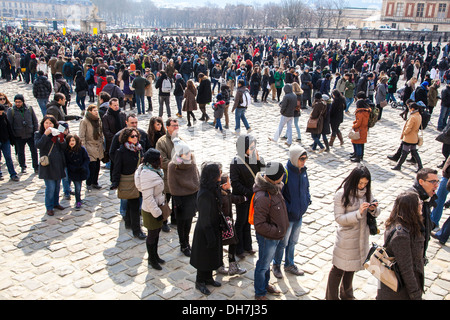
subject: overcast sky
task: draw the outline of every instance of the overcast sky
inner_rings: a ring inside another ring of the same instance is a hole
[[[163,0],[152,0],[155,5],[160,6],[173,6],[177,7],[182,6],[205,6],[208,2],[217,6],[222,7],[226,4],[234,4],[247,3],[252,4],[256,3],[261,5],[272,2],[275,3],[280,3],[280,0],[260,0],[256,1],[250,0],[196,0],[169,0],[171,1]],[[347,7],[356,7],[360,8],[377,7],[381,8],[382,0],[347,0]]]

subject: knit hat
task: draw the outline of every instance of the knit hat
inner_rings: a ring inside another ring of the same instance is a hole
[[[266,164],[265,171],[265,175],[270,179],[273,181],[276,181],[282,177],[285,172],[284,168],[282,164],[278,162],[269,162]]]
[[[144,155],[144,163],[153,163],[160,159],[160,151],[156,149],[152,148],[151,148],[147,150]]]
[[[36,57],[36,55],[35,54],[31,54],[30,57],[31,59],[35,59]]]
[[[190,147],[182,140],[178,138],[175,138],[173,141],[174,144],[175,156],[179,156],[187,154],[191,151]]]
[[[24,96],[22,94],[18,94],[14,97],[14,101],[18,100],[22,100],[20,101],[24,102]]]
[[[298,165],[298,159],[302,156],[307,155],[307,151],[301,146],[299,145],[292,145],[289,150],[289,157],[290,161],[293,165],[297,167]]]
[[[217,101],[219,101],[223,99],[223,97],[221,93],[218,93],[216,97]]]
[[[181,74],[177,73],[175,77],[177,80],[181,78],[182,77]]]

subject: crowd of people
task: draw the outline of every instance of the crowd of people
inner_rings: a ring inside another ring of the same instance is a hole
[[[299,276],[305,273],[294,263],[295,247],[299,237],[303,216],[311,202],[306,162],[310,153],[328,152],[337,138],[342,146],[344,139],[339,127],[354,103],[355,109],[351,140],[354,150],[349,160],[358,163],[362,161],[369,131],[382,116],[383,109],[389,102],[401,104],[404,109],[405,124],[401,136],[402,142],[397,153],[388,158],[398,162],[392,170],[400,170],[410,152],[417,166],[417,175],[412,189],[398,196],[386,225],[386,230],[397,229],[387,250],[396,257],[405,285],[397,293],[382,284],[378,291],[378,299],[421,299],[424,289],[424,268],[428,243],[432,236],[444,244],[449,236],[449,220],[439,230],[439,221],[446,203],[449,161],[450,66],[448,60],[450,45],[416,43],[329,41],[314,43],[307,39],[276,39],[269,37],[226,37],[199,39],[184,37],[95,36],[53,33],[43,35],[26,31],[19,31],[9,34],[2,33],[0,68],[4,81],[21,81],[30,85],[42,116],[38,116],[32,106],[35,101],[25,101],[24,94],[18,93],[12,98],[0,92],[0,137],[1,148],[11,180],[20,181],[11,157],[11,146],[14,146],[21,172],[26,174],[25,144],[29,147],[34,171],[45,183],[46,215],[53,216],[55,210],[64,210],[59,201],[61,181],[65,199],[75,195],[75,210],[82,209],[81,189],[84,180],[88,191],[105,188],[98,181],[102,161],[110,174],[110,190],[116,190],[125,226],[136,238],[146,241],[149,265],[157,271],[165,261],[158,254],[159,234],[171,230],[168,221],[177,226],[180,250],[197,270],[195,287],[204,294],[210,294],[209,286],[222,286],[213,277],[213,272],[235,275],[246,273],[237,261],[256,253],[251,236],[253,227],[256,234],[258,253],[254,279],[255,299],[265,300],[267,293],[280,294],[279,290],[269,284],[271,266],[275,277],[282,278],[281,265],[284,257],[284,272]],[[325,299],[354,299],[352,283],[354,272],[361,270],[368,252],[371,221],[379,215],[378,203],[371,191],[371,173],[360,163],[341,184],[334,197],[334,212],[338,228]],[[194,111],[202,113],[198,120],[208,122],[223,133],[231,126],[229,107],[233,103],[231,113],[235,113],[236,155],[231,161],[229,173],[223,172],[221,163],[209,162],[198,164],[191,148],[178,133],[183,112],[187,115],[189,129],[198,121]],[[283,137],[289,149],[289,159],[286,164],[261,159],[245,113],[252,103],[266,103],[269,96],[280,105],[280,124],[269,140],[276,142]],[[423,167],[417,148],[423,142],[420,135],[439,99],[441,108],[437,127],[444,157],[441,182],[436,170]],[[306,130],[314,142],[307,150],[293,141],[293,123],[299,143],[302,138],[298,120],[303,109],[311,109]],[[152,112],[154,94],[158,103],[158,115],[150,118],[147,132],[139,128],[138,121],[145,112]],[[74,95],[81,115],[68,115],[68,109]],[[71,134],[68,120],[79,120],[79,135]],[[228,245],[228,268],[223,261],[223,245]],[[175,97],[177,114],[171,115],[171,96]],[[192,242],[190,235],[197,212]],[[247,133],[241,133],[241,120]],[[405,81],[405,87],[398,86],[401,79]],[[212,104],[213,113],[206,107]],[[286,136],[281,134],[286,125]]]

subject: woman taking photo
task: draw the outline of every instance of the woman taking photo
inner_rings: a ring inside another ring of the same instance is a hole
[[[422,207],[423,201],[419,199],[417,193],[411,191],[407,191],[400,194],[396,199],[390,215],[385,224],[386,228],[384,236],[385,240],[393,233],[392,237],[386,247],[386,252],[391,256],[395,257],[403,281],[403,285],[396,293],[381,282],[378,288],[377,300],[421,300],[424,289],[424,237],[421,230],[424,229],[422,218]]]
[[[344,180],[338,189],[334,197],[334,210],[335,220],[338,225],[336,239],[333,251],[333,255],[332,262],[333,266],[329,274],[325,298],[328,300],[354,300],[352,281],[355,272],[363,269],[363,265],[369,250],[369,239],[370,231],[367,222],[367,213],[376,218],[379,214],[378,202],[375,201],[371,192],[371,175],[368,169],[364,166],[357,166]]]
[[[221,174],[220,164],[210,162],[202,165],[202,171],[200,179],[200,187],[197,198],[197,205],[199,214],[194,233],[190,263],[197,271],[195,286],[201,292],[206,295],[211,294],[206,285],[211,285],[215,287],[221,286],[221,284],[213,279],[212,273],[222,265],[223,253],[221,232],[219,214],[219,209],[221,206],[221,192],[220,188]]]
[[[148,255],[148,264],[157,270],[162,270],[161,264],[166,261],[160,258],[157,252],[159,239],[159,235],[161,230],[164,218],[160,206],[165,203],[163,172],[161,168],[161,159],[160,152],[154,148],[150,148],[144,155],[142,163],[135,173],[135,182],[138,189],[142,194],[142,207],[141,212],[143,219],[143,225],[147,228],[148,232],[146,240],[146,244]]]
[[[120,146],[115,155],[113,170],[111,178],[111,190],[118,189],[118,195],[119,199],[127,199],[127,205],[126,214],[124,218],[126,228],[131,228],[134,237],[136,237],[141,240],[146,239],[146,235],[142,232],[140,224],[140,216],[139,207],[140,203],[139,198],[140,197],[139,192],[135,185],[134,178],[134,174],[142,159],[142,147],[139,143],[140,134],[136,128],[124,128],[119,136],[119,140]]]
[[[163,121],[161,117],[153,116],[150,120],[147,133],[151,148],[155,148],[156,144],[159,139],[160,138],[166,134],[166,132]]]
[[[189,243],[189,236],[193,218],[197,210],[196,205],[197,193],[199,189],[199,175],[195,160],[188,145],[178,138],[173,140],[175,153],[168,165],[167,180],[170,192],[172,196],[173,205],[176,216],[178,233],[181,252],[186,256],[191,256],[191,247]]]
[[[79,135],[83,145],[86,149],[88,153],[90,161],[89,164],[89,175],[86,182],[87,189],[92,191],[92,188],[101,189],[101,187],[98,183],[98,180],[100,168],[100,163],[104,156],[103,133],[101,121],[98,109],[96,105],[89,105],[83,119],[80,123],[79,131]]]
[[[351,161],[354,162],[359,162],[362,160],[364,153],[364,145],[367,141],[368,127],[368,123],[370,115],[371,110],[368,104],[363,100],[358,100],[356,104],[355,116],[355,120],[353,121],[352,130],[355,132],[359,132],[359,139],[350,139],[353,145],[354,153],[352,154]]]
[[[57,129],[59,125],[55,118],[49,115],[43,118],[40,124],[39,131],[36,132],[34,138],[36,147],[40,152],[40,157],[48,156],[48,164],[46,164],[41,161],[39,163],[39,178],[44,180],[45,184],[45,204],[48,216],[54,216],[54,209],[63,210],[65,209],[60,205],[59,200],[60,187],[61,179],[66,176],[65,171],[64,151],[66,147],[65,137],[63,132],[61,132]]]

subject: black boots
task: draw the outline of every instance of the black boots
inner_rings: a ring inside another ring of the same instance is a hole
[[[338,132],[337,135],[338,138],[340,142],[341,147],[344,143],[344,140],[341,132]]]
[[[146,242],[146,244],[148,255],[148,265],[152,266],[154,269],[158,270],[162,270],[162,268],[160,264],[164,264],[165,262],[164,260],[160,258],[157,252],[158,243],[157,242],[150,244]]]

